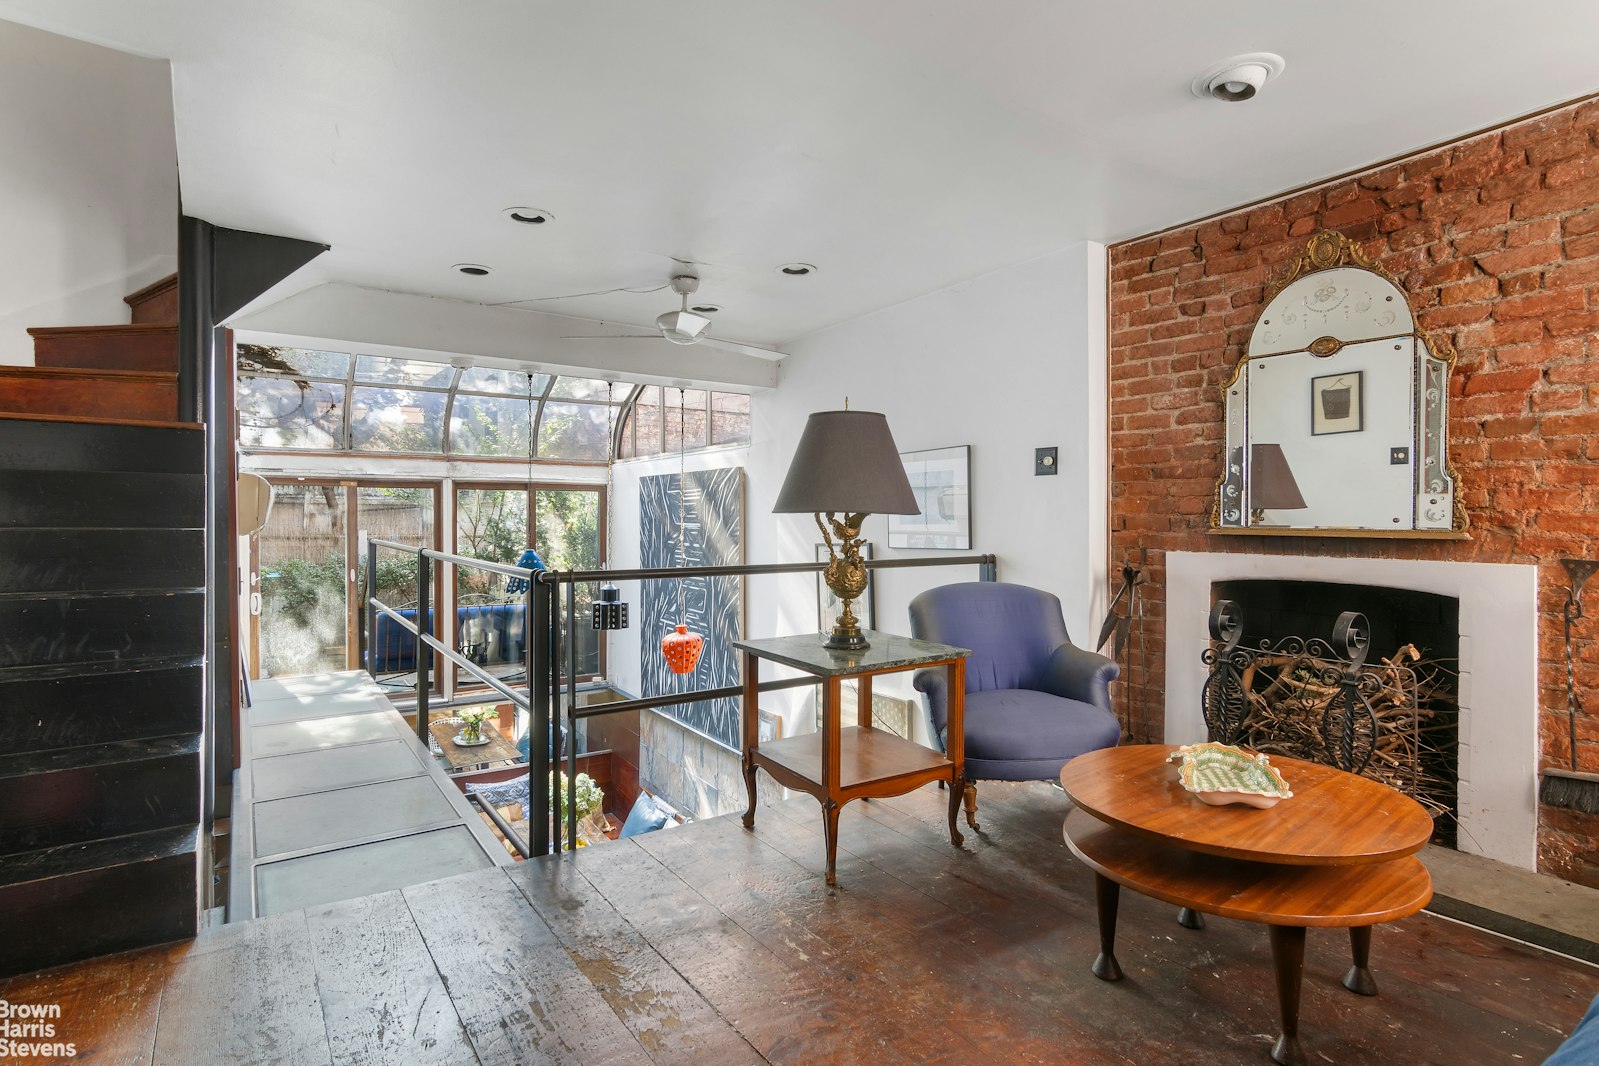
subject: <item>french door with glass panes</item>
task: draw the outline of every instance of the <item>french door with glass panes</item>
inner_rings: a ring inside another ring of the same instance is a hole
[[[274,504],[268,526],[251,539],[251,580],[260,597],[251,599],[251,677],[283,677],[363,668],[359,652],[360,630],[365,614],[365,544],[367,537],[438,548],[440,484],[435,481],[320,480],[274,477]],[[395,691],[415,691],[415,655],[411,635],[388,620],[375,626],[371,663],[376,680]],[[415,555],[384,549],[378,553],[377,599],[414,620],[418,601]],[[433,602],[438,604],[442,581],[434,579]]]

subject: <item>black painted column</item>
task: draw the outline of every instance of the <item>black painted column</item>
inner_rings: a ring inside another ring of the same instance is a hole
[[[216,819],[229,816],[231,790],[219,793],[219,785],[230,784],[233,770],[233,682],[241,667],[234,629],[237,610],[235,428],[233,414],[234,369],[229,356],[224,323],[229,316],[328,248],[317,243],[223,228],[186,215],[179,219],[179,329],[178,420],[205,425],[205,569],[207,588],[201,831],[208,836]]]

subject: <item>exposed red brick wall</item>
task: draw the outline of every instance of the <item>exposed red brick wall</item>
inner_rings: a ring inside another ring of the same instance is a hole
[[[1540,576],[1540,718],[1545,761],[1568,765],[1562,648],[1563,556],[1599,557],[1599,150],[1599,99],[1589,101],[1217,219],[1119,245],[1110,249],[1111,545],[1115,564],[1150,548],[1148,611],[1144,625],[1152,733],[1158,738],[1163,703],[1164,554],[1168,549],[1536,563]],[[1451,382],[1450,445],[1471,522],[1470,542],[1212,536],[1207,533],[1214,483],[1222,461],[1222,386],[1245,348],[1269,282],[1284,273],[1315,231],[1341,231],[1402,282],[1423,328],[1452,342],[1460,356]],[[1539,864],[1548,871],[1599,886],[1599,818],[1544,807],[1540,819]],[[1580,643],[1579,683],[1589,694],[1579,736],[1579,763],[1599,772],[1599,591]]]

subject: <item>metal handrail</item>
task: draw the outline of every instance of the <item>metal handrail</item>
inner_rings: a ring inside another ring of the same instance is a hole
[[[565,692],[569,742],[564,751],[568,764],[568,845],[577,847],[575,807],[576,769],[576,723],[586,718],[742,695],[744,686],[725,686],[577,707],[575,686],[576,668],[576,586],[583,583],[622,580],[667,580],[708,576],[750,576],[822,572],[828,563],[745,564],[557,572],[502,564],[378,538],[368,538],[366,601],[370,606],[360,640],[363,665],[371,672],[369,631],[381,613],[413,635],[417,669],[416,706],[418,738],[427,743],[432,653],[440,655],[529,713],[529,780],[551,780],[550,726]],[[527,689],[521,694],[434,636],[431,630],[429,596],[434,561],[528,580],[524,619]],[[376,597],[377,551],[381,548],[414,554],[418,568],[417,623],[412,623]],[[531,845],[510,832],[497,812],[479,804],[524,857],[563,850],[559,832],[551,840],[549,789],[529,788]],[[981,581],[997,580],[997,558],[991,554],[874,560],[864,563],[870,570],[933,566],[978,565]],[[558,597],[566,586],[567,686],[561,685],[561,631]],[[798,677],[757,684],[759,692],[816,685],[814,678]]]
[[[478,794],[469,792],[465,794],[467,801],[486,814],[509,843],[513,846],[524,860],[532,857],[531,849],[527,843],[512,827],[492,804],[487,802]]]
[[[824,571],[828,562],[811,563],[737,564],[615,570],[558,571],[551,570],[536,571],[536,580],[545,584],[558,584],[630,580],[672,579],[713,576],[755,576]],[[951,557],[918,557],[899,559],[865,560],[866,569],[889,569],[931,566],[975,565],[985,568],[997,566],[997,557],[991,554]],[[433,559],[441,556],[428,552]]]

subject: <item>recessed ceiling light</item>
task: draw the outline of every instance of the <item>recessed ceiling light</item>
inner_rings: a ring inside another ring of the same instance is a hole
[[[485,276],[491,273],[491,268],[480,264],[464,263],[458,263],[451,268],[462,274],[477,277]]]
[[[718,312],[722,309],[720,305],[710,304],[699,304],[690,306],[690,310],[702,314],[713,314]]]
[[[1227,102],[1241,102],[1253,98],[1263,86],[1280,75],[1285,68],[1285,61],[1281,56],[1270,53],[1250,53],[1233,57],[1213,65],[1191,82],[1191,92],[1201,98],[1212,98]]]
[[[811,275],[818,272],[818,268],[812,264],[797,262],[782,265],[777,270],[784,275],[799,277]]]
[[[552,221],[555,216],[550,212],[538,208],[523,206],[506,208],[503,212],[504,216],[516,223],[528,225],[540,225]]]

